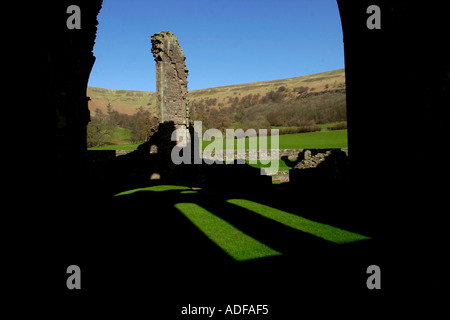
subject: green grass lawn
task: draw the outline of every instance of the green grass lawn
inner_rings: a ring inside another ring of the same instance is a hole
[[[185,186],[167,185],[154,185],[156,186],[151,186],[147,187],[134,189],[121,192],[115,195],[116,196],[120,196],[129,195],[137,192],[148,191],[157,192],[161,192],[173,190],[191,190],[190,188]]]
[[[313,132],[281,135],[279,136],[272,136],[256,138],[258,137],[245,138],[245,149],[254,150],[252,149],[260,148],[259,143],[259,139],[266,139],[267,143],[267,148],[272,148],[274,139],[279,139],[279,149],[293,149],[338,148],[345,148],[348,146],[347,139],[347,130],[335,130],[337,131]],[[203,141],[202,149],[214,142],[214,146],[218,151],[226,147],[226,139],[215,141]],[[234,149],[243,149],[243,147],[239,145],[242,144],[244,138],[239,139],[235,139]]]
[[[109,145],[98,147],[94,147],[87,149],[90,150],[136,150],[139,145],[140,144],[121,144],[119,145]]]
[[[257,137],[245,138],[245,149],[255,149],[252,144],[259,148],[259,139],[266,139],[268,148],[271,148],[273,139],[279,139],[279,149],[299,149],[322,148],[345,148],[348,146],[347,141],[347,130],[338,130],[334,131],[326,131],[291,134],[286,134],[286,135],[262,137],[258,138]],[[212,142],[217,149],[220,150],[220,146],[225,149],[226,143],[226,139],[216,141],[203,141],[203,149]],[[235,139],[234,148],[237,149],[243,149],[238,143],[242,144],[244,138],[239,139]]]
[[[298,149],[321,148],[348,148],[347,135],[347,130],[335,130],[337,131],[315,132],[292,134],[284,135],[280,136],[279,147],[281,149]]]
[[[331,123],[317,124],[317,126],[321,128],[321,131],[328,131],[328,127],[334,125],[339,124],[343,124],[347,122],[333,122]],[[272,129],[284,129],[297,128],[299,127],[285,126],[273,126]]]
[[[354,242],[371,238],[365,236],[325,224],[317,222],[274,208],[251,201],[243,199],[229,199],[227,202],[249,210],[267,218],[273,220],[290,227],[329,241],[340,244]]]
[[[125,142],[129,140],[131,137],[131,130],[117,126],[114,130],[112,140],[115,141]]]
[[[326,131],[291,134],[271,137],[267,137],[268,148],[271,148],[271,139],[279,138],[279,149],[292,149],[337,148],[344,148],[348,147],[347,138],[347,130],[336,130],[334,131]],[[136,150],[139,144],[123,144],[119,145],[113,145],[91,148],[88,150]],[[246,148],[249,148],[250,143],[258,143],[258,137],[253,137],[251,138],[245,138],[245,144]],[[214,143],[218,150],[223,149],[226,145],[226,140],[222,139]],[[214,141],[203,141],[203,149],[208,145],[215,142]],[[242,139],[235,139],[234,149],[238,149],[238,141],[242,141]]]
[[[280,255],[281,253],[273,249],[249,236],[222,219],[198,205],[194,203],[178,203],[174,206],[184,215],[211,240],[237,261],[242,261],[272,256]]]

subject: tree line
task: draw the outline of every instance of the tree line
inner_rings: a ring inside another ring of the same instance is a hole
[[[344,90],[339,90],[320,92],[312,92],[314,88],[302,87],[294,88],[291,92],[282,86],[275,91],[268,92],[264,95],[256,94],[251,94],[241,97],[229,97],[226,106],[215,98],[190,101],[190,116],[192,121],[199,120],[203,122],[203,129],[216,128],[224,132],[227,128],[257,129],[269,129],[274,126],[287,128],[281,130],[279,134],[320,130],[317,125],[326,123],[339,122],[345,122],[347,117],[346,110],[346,98]],[[97,108],[88,126],[88,148],[112,143],[118,127],[128,129],[130,133],[129,142],[136,143],[146,141],[150,135],[151,129],[157,126],[157,121],[154,112],[141,106],[137,109],[135,114],[131,115],[121,113],[114,109],[108,104],[106,114]]]
[[[274,126],[295,127],[303,127],[304,131],[315,130],[315,125],[334,122],[345,122],[347,117],[346,110],[346,98],[345,91],[340,90],[311,93],[307,94],[309,87],[294,88],[294,96],[285,87],[281,87],[276,91],[271,91],[262,96],[249,94],[243,97],[228,97],[228,107],[223,104],[213,105],[211,99],[196,101],[192,101],[190,107],[192,120],[201,120],[205,129],[216,128],[223,131],[227,128],[241,128],[268,129]]]
[[[114,139],[118,128],[123,128],[130,131],[129,143],[139,143],[147,140],[150,135],[150,131],[157,123],[156,119],[151,111],[142,107],[137,108],[136,113],[132,115],[121,113],[112,108],[111,104],[108,104],[106,113],[97,108],[91,118],[87,128],[87,141],[88,147],[94,147],[111,144]]]

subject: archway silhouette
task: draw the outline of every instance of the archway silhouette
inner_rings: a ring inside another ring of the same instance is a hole
[[[358,201],[349,202],[346,213],[370,222],[382,243],[366,252],[366,258],[355,264],[341,264],[337,271],[324,264],[286,264],[273,268],[271,259],[263,269],[253,268],[255,264],[246,264],[239,279],[244,283],[247,275],[252,284],[236,294],[241,298],[250,293],[261,299],[270,292],[275,292],[279,297],[270,296],[275,306],[285,308],[286,313],[293,314],[298,296],[305,297],[304,291],[294,297],[279,293],[302,275],[311,276],[294,284],[315,298],[320,297],[323,288],[331,288],[327,295],[345,290],[345,299],[373,305],[373,300],[364,300],[367,294],[365,270],[370,260],[380,261],[382,273],[385,266],[392,274],[385,279],[382,286],[396,289],[373,298],[382,304],[384,295],[413,292],[438,292],[445,251],[444,224],[440,223],[447,192],[439,186],[450,177],[445,155],[446,137],[445,123],[448,114],[449,96],[449,51],[441,37],[446,28],[445,5],[435,2],[417,8],[413,3],[372,2],[340,0],[339,7],[343,27],[347,91],[350,168],[349,196]],[[111,247],[105,246],[105,231],[115,241],[113,246],[128,258],[132,256],[128,250],[138,248],[139,242],[127,242],[137,246],[126,246],[126,239],[135,234],[131,231],[120,233],[118,227],[130,222],[109,214],[115,207],[89,206],[91,195],[87,192],[90,181],[85,173],[83,138],[87,118],[85,89],[93,60],[92,48],[95,37],[95,20],[101,1],[62,1],[47,11],[50,40],[45,47],[44,77],[47,89],[40,99],[56,109],[57,141],[57,159],[44,162],[38,173],[40,181],[48,181],[47,172],[57,172],[51,189],[36,190],[44,209],[50,209],[37,238],[43,243],[40,257],[56,270],[64,270],[76,259],[86,274],[82,284],[84,295],[101,292],[108,299],[123,289],[146,296],[140,284],[153,285],[168,295],[173,287],[182,283],[187,285],[175,299],[180,303],[186,303],[185,295],[206,276],[206,280],[216,279],[222,291],[218,292],[203,282],[203,286],[213,291],[218,300],[226,301],[233,289],[235,270],[217,277],[217,270],[183,270],[179,265],[158,282],[153,277],[141,278],[154,263],[138,265],[112,254],[105,259]],[[65,9],[76,2],[87,8],[80,33],[69,33],[65,25]],[[382,13],[381,30],[368,30],[366,24],[367,6],[378,3]],[[64,275],[59,275],[51,285],[65,282]],[[371,129],[378,126],[382,118],[382,129],[375,134]],[[441,153],[430,161],[429,150]],[[335,294],[329,300],[341,302],[340,296]],[[416,130],[406,130],[411,124],[421,126]],[[256,281],[251,276],[255,269],[259,277]],[[278,277],[272,278],[266,275],[269,270]],[[323,297],[316,305],[323,307]],[[199,289],[194,296],[203,297]],[[142,231],[148,226],[138,224]],[[421,278],[421,283],[409,280]],[[143,250],[140,257],[144,257],[147,252]],[[122,213],[128,212],[125,204]],[[432,163],[423,167],[420,163]],[[118,283],[110,282],[116,277]]]

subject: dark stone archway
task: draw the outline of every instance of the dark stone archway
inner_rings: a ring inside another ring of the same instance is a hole
[[[431,275],[424,288],[437,289],[438,277],[445,273],[438,269],[446,252],[443,245],[442,214],[446,207],[446,189],[441,186],[448,182],[446,123],[449,117],[450,73],[447,24],[448,12],[441,2],[432,1],[423,6],[407,1],[338,0],[344,38],[350,169],[348,200],[348,211],[355,215],[367,217],[379,237],[384,241],[382,248],[391,277],[387,279],[392,286],[403,290],[416,283],[408,283],[408,279]],[[43,63],[46,95],[43,105],[56,111],[56,167],[57,179],[52,189],[46,191],[46,199],[39,199],[51,213],[46,216],[40,237],[44,238],[45,258],[58,257],[56,264],[48,263],[56,274],[73,262],[73,257],[86,258],[87,264],[91,263],[92,274],[104,274],[112,266],[92,263],[100,260],[96,248],[104,249],[104,234],[116,236],[116,229],[105,229],[105,223],[120,230],[124,221],[111,216],[100,207],[88,207],[91,195],[83,191],[90,186],[89,176],[83,174],[86,162],[86,127],[89,120],[86,91],[89,75],[95,59],[92,53],[96,33],[97,17],[102,0],[58,1],[46,14],[49,38],[43,49],[46,59]],[[82,9],[82,30],[67,30],[65,8],[77,3]],[[366,28],[367,7],[374,4],[381,8],[381,30],[370,30]],[[114,260],[131,274],[136,271],[127,262]],[[64,287],[64,271],[54,283],[62,281]],[[404,277],[394,281],[392,274]],[[148,226],[138,225],[143,231]]]
[[[337,0],[343,28],[347,98],[348,136],[351,177],[351,186],[349,192],[350,210],[361,215],[366,215],[386,243],[384,255],[396,272],[395,286],[404,292],[429,292],[430,288],[437,288],[443,273],[446,229],[442,223],[443,208],[447,207],[447,184],[450,178],[447,124],[450,114],[450,51],[446,40],[449,36],[448,3],[440,1],[421,3],[406,1],[366,1]],[[381,8],[381,29],[369,30],[366,26],[367,15],[366,8],[374,4]]]
[[[44,80],[46,85],[47,105],[55,110],[56,121],[55,125],[56,135],[55,145],[57,170],[61,177],[71,173],[76,176],[80,173],[76,170],[85,160],[87,149],[86,132],[90,117],[86,92],[90,73],[95,61],[93,53],[98,21],[97,17],[102,5],[102,0],[78,0],[76,1],[58,1],[48,6],[44,22],[46,27],[45,31],[47,41],[44,47],[45,53]],[[65,12],[70,5],[78,5],[81,12],[81,29],[67,29],[66,22],[70,15]]]
[[[448,117],[449,71],[449,50],[445,40],[448,30],[445,6],[436,1],[420,5],[405,1],[362,1],[338,0],[343,30],[346,78],[349,140],[352,162],[359,172],[374,160],[374,155],[402,154],[402,167],[417,161],[427,161],[429,153],[423,150],[435,150],[445,145],[444,130],[444,123]],[[367,8],[373,4],[379,5],[381,12],[381,30],[369,30],[366,26],[366,20],[371,15],[366,13]],[[372,178],[377,179],[381,173],[394,163],[387,161],[372,168]]]
[[[403,220],[405,214],[410,214],[406,207],[437,213],[442,202],[442,183],[449,175],[446,154],[446,123],[449,117],[450,71],[450,52],[445,40],[448,36],[448,22],[446,16],[448,12],[442,2],[435,1],[420,5],[406,1],[362,1],[338,0],[343,30],[347,96],[349,154],[354,188],[364,191],[367,202],[375,202],[379,216],[398,217],[390,221]],[[372,4],[379,5],[381,12],[381,29],[370,30],[366,27],[367,9]],[[373,201],[374,195],[378,195],[377,200]]]

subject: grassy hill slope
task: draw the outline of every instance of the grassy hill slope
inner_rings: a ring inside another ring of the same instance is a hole
[[[276,92],[281,88],[289,97],[294,98],[300,94],[310,94],[345,89],[345,74],[344,69],[338,69],[336,70],[291,78],[225,86],[195,90],[189,91],[189,101],[191,106],[195,106],[199,104],[205,104],[209,107],[214,108],[230,107],[233,103],[233,99],[237,98],[241,99],[246,96],[251,95],[258,95],[261,97],[272,91]],[[113,109],[125,114],[134,114],[139,107],[142,106],[151,110],[156,108],[156,93],[151,91],[119,90],[88,87],[87,94],[91,99],[89,102],[89,108],[92,114],[98,108],[106,113],[108,102]]]
[[[278,91],[280,87],[285,87],[283,91],[287,93],[292,97],[296,97],[303,90],[308,93],[330,91],[345,88],[345,69],[339,69],[310,75],[291,78],[258,82],[225,86],[189,91],[189,102],[194,105],[202,100],[208,102],[216,99],[215,104],[209,103],[220,107],[228,107],[232,105],[231,99],[244,97],[250,94],[262,97],[271,91]]]
[[[132,115],[132,114],[136,113],[136,109],[142,106],[149,109],[154,109],[156,106],[156,93],[148,91],[122,90],[107,89],[94,87],[88,87],[87,94],[91,99],[88,103],[89,108],[92,115],[97,108],[106,113],[108,102],[113,109],[121,113]]]

